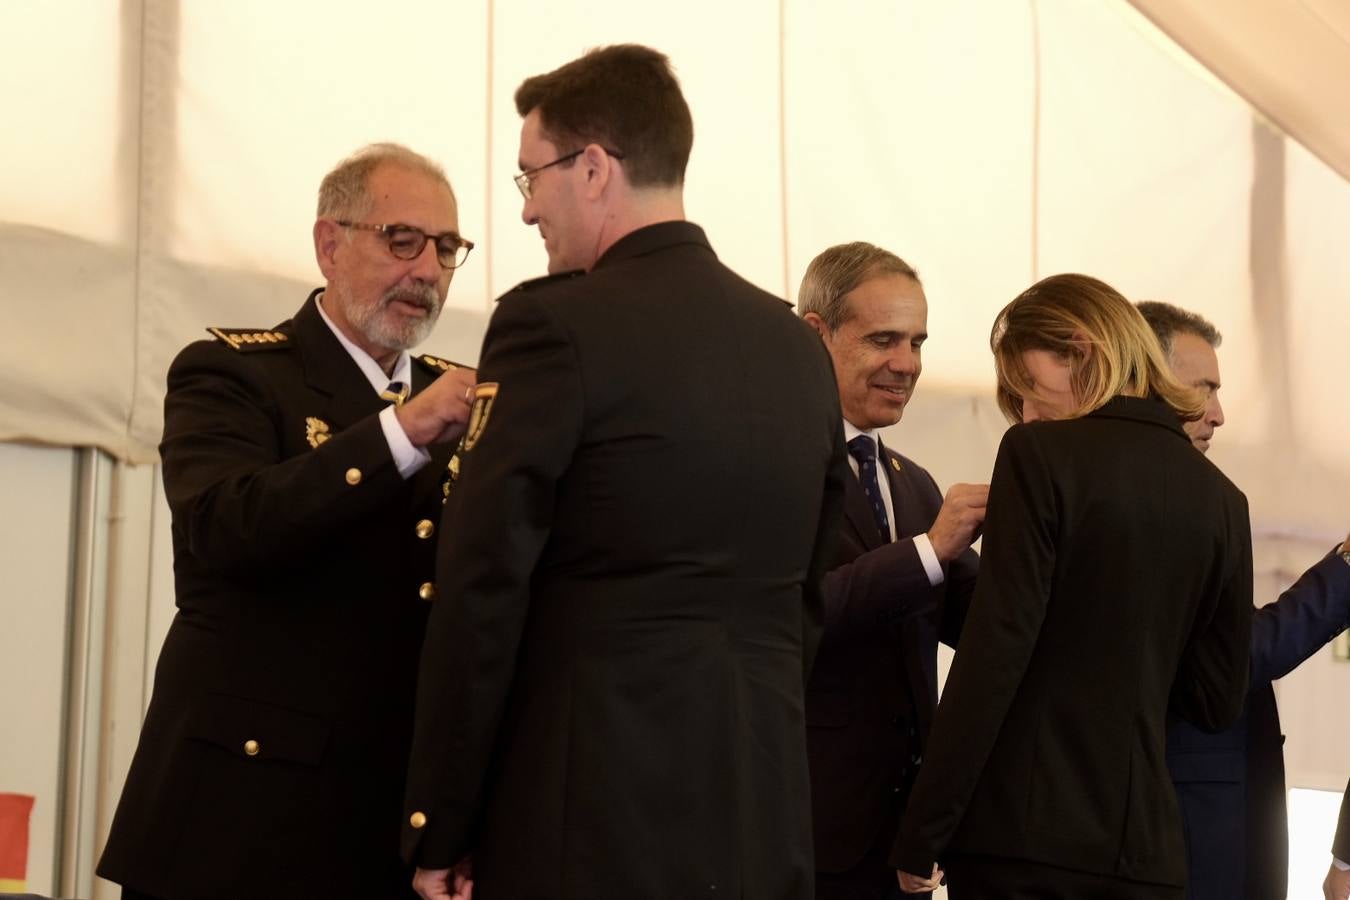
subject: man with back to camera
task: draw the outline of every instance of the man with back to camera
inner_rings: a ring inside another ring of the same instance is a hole
[[[1176,717],[1168,724],[1167,757],[1183,818],[1188,860],[1187,900],[1284,900],[1287,894],[1288,828],[1282,737],[1272,681],[1287,674],[1350,625],[1350,542],[1350,537],[1305,573],[1275,601],[1257,609],[1253,618],[1249,692],[1244,714],[1231,729],[1211,735]],[[1195,447],[1205,454],[1216,430],[1226,421],[1218,395],[1221,383],[1216,351],[1222,337],[1212,323],[1196,314],[1156,300],[1136,304],[1160,342],[1173,372],[1184,383],[1205,393],[1208,400],[1203,418],[1182,424]]]
[[[929,472],[884,445],[875,431],[899,422],[921,371],[921,349],[927,337],[925,293],[916,271],[895,254],[862,241],[827,248],[809,264],[799,292],[798,311],[820,336],[833,361],[854,477],[847,479],[845,517],[825,581],[825,631],[808,686],[806,702],[818,900],[861,900],[900,896],[895,871],[886,860],[918,766],[937,699],[936,652],[938,639],[955,647],[974,586],[979,559],[970,546],[983,519],[987,485],[956,484],[943,496]]]
[[[98,873],[124,886],[124,898],[407,897],[411,871],[399,858],[398,821],[412,721],[417,656],[434,587],[434,533],[450,446],[466,423],[474,372],[429,356],[411,357],[407,351],[427,337],[444,303],[452,276],[473,245],[459,235],[455,194],[439,165],[397,144],[375,144],[344,160],[322,180],[313,235],[316,258],[326,280],[293,318],[271,329],[211,329],[217,340],[189,344],[169,368],[162,453],[164,485],[172,516],[177,613],[164,642],[146,719]]]
[[[821,624],[820,584],[847,477],[839,408],[828,356],[785,303],[749,284],[718,261],[701,229],[685,220],[681,188],[692,140],[692,119],[666,57],[648,48],[624,44],[597,50],[521,85],[515,100],[523,121],[519,158],[524,221],[539,228],[552,274],[502,296],[486,335],[460,479],[444,511],[455,536],[438,549],[438,576],[445,602],[433,609],[423,653],[405,817],[404,851],[420,867],[414,884],[422,896],[591,898],[810,897],[813,884],[804,714],[804,679]]]

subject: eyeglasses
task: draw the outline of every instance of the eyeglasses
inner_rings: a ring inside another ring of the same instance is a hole
[[[525,171],[514,176],[513,179],[525,200],[532,200],[532,193],[533,177],[543,170],[570,161],[583,153],[586,148],[581,148],[543,165]],[[616,160],[624,160],[624,153],[601,147],[605,153]]]
[[[475,244],[463,238],[454,232],[446,232],[436,235],[426,233],[415,227],[401,224],[370,224],[347,221],[337,221],[338,225],[343,227],[377,232],[383,234],[391,254],[400,260],[415,260],[423,251],[428,241],[434,241],[438,261],[444,269],[454,269],[462,265]]]

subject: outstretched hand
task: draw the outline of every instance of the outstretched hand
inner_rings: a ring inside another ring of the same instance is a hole
[[[431,384],[397,409],[396,417],[412,445],[420,448],[431,444],[448,443],[458,439],[465,431],[473,399],[473,388],[476,383],[476,370],[461,367],[445,371]]]
[[[949,562],[965,551],[975,540],[984,521],[989,489],[987,484],[953,484],[945,496],[941,509],[927,535],[940,562]]]

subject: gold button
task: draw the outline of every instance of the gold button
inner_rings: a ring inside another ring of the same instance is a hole
[[[420,829],[424,827],[427,821],[426,815],[420,811],[416,811],[411,814],[409,821],[411,826],[415,829]]]
[[[362,479],[362,473],[360,469],[354,467],[348,469],[345,474],[345,478],[347,483],[354,486],[360,483]]]
[[[434,533],[435,527],[433,523],[428,519],[422,519],[416,525],[415,530],[417,537],[424,539],[431,537]]]
[[[254,756],[258,755],[260,748],[258,742],[255,740],[249,739],[244,744],[244,752],[249,756]]]
[[[434,583],[428,582],[421,585],[418,593],[420,598],[425,601],[432,601],[436,596],[436,587]]]

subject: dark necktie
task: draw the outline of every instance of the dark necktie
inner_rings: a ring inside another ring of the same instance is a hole
[[[877,445],[874,439],[867,435],[860,435],[848,441],[848,449],[859,464],[859,478],[865,494],[872,508],[883,542],[891,541],[889,522],[880,489],[876,470],[877,458]]]
[[[380,393],[380,398],[393,403],[397,406],[401,406],[410,394],[410,386],[398,380],[390,382],[386,389]]]

